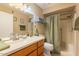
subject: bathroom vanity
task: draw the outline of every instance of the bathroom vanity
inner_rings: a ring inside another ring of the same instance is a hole
[[[9,55],[11,56],[40,56],[41,55],[42,56],[43,55],[44,47],[43,48],[44,44],[44,40],[40,40],[40,41],[34,43],[24,48],[23,48],[18,51],[17,51],[13,53]]]
[[[44,48],[44,37],[40,36],[34,36],[30,38],[31,37],[29,37],[25,39],[21,39],[15,42],[9,43],[10,44],[10,48],[0,51],[0,55],[5,56],[3,55],[12,56],[43,56]]]

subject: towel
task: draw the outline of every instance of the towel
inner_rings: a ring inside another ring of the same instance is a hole
[[[11,46],[7,44],[2,41],[0,41],[0,51],[6,49],[10,47]]]

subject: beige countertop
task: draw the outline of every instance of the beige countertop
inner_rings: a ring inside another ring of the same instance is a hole
[[[31,36],[33,37],[28,37],[24,39],[20,38],[20,39],[12,42],[10,41],[9,43],[9,41],[5,43],[10,44],[10,48],[8,48],[4,50],[0,51],[0,56],[6,56],[19,50],[32,44],[39,41],[44,39],[44,36]]]

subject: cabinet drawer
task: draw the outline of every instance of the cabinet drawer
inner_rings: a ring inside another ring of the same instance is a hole
[[[38,55],[39,57],[41,53],[42,55],[44,51],[44,47],[42,45],[39,49],[38,47]]]
[[[32,44],[32,45],[22,49],[10,55],[11,56],[26,56],[27,55],[36,49],[37,49],[37,43],[36,43]]]
[[[42,40],[38,42],[38,47],[42,46],[43,44],[44,46],[44,40]]]
[[[34,51],[27,56],[37,56],[37,50]]]

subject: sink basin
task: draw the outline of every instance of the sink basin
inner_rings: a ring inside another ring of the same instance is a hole
[[[29,37],[29,36],[26,38],[19,38],[19,40],[6,40],[5,43],[12,46],[14,45],[18,45],[23,43],[21,42],[25,43],[28,42],[37,41],[35,40],[39,38],[36,36]]]
[[[13,42],[13,40],[7,40],[9,41],[4,41],[6,44],[11,45]]]
[[[25,39],[20,38],[19,40],[8,40],[4,41],[5,43],[9,45],[16,44],[17,44],[25,40]]]

